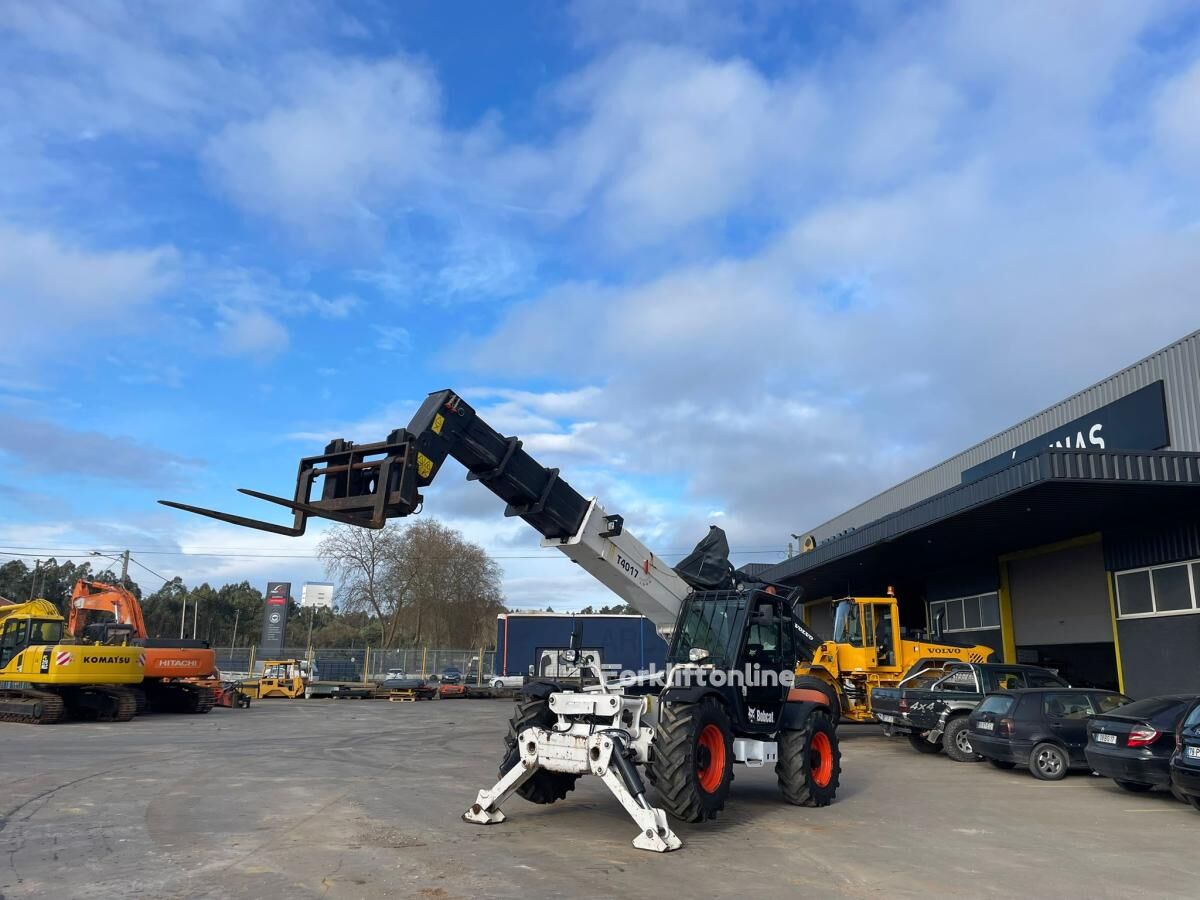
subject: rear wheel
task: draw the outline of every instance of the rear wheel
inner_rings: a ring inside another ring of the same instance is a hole
[[[1009,761],[993,759],[988,759],[989,763],[995,768],[1003,770],[1011,770],[1015,768],[1016,763]]]
[[[776,769],[780,789],[786,801],[799,806],[820,807],[829,805],[834,798],[840,779],[840,748],[831,717],[820,711],[813,711],[809,716],[805,729],[782,731],[778,737],[778,757]]]
[[[1060,747],[1054,744],[1042,743],[1034,747],[1030,757],[1029,768],[1031,773],[1040,780],[1055,781],[1065,778],[1069,767],[1069,762],[1066,752]]]
[[[926,738],[927,732],[913,732],[908,734],[908,739],[912,747],[920,753],[929,754],[936,754],[942,751],[942,744],[939,742],[931,743]]]
[[[520,762],[521,757],[517,739],[521,732],[532,727],[550,729],[558,719],[550,709],[548,699],[533,699],[522,697],[516,703],[514,714],[510,721],[509,732],[505,739],[507,750],[500,766],[500,776],[504,775]],[[564,798],[575,786],[578,775],[554,772],[541,768],[517,790],[518,795],[531,802],[538,804],[549,804]]]
[[[947,725],[942,740],[945,751],[948,757],[957,762],[976,762],[981,758],[975,751],[971,743],[967,717],[961,716],[951,720]]]
[[[1135,793],[1142,793],[1151,791],[1153,786],[1149,784],[1134,782],[1119,780],[1115,780],[1115,783],[1124,790]]]
[[[660,706],[659,727],[654,737],[652,758],[647,768],[647,774],[656,788],[659,804],[671,815],[683,821],[696,822],[714,818],[725,804],[733,777],[733,738],[729,717],[715,697],[708,696],[695,703],[665,703]]]

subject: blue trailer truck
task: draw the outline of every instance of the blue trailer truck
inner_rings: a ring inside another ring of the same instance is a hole
[[[596,650],[601,653],[601,661],[608,671],[647,671],[652,665],[660,670],[664,667],[668,645],[658,634],[650,621],[642,616],[590,614],[586,615],[544,613],[508,613],[498,615],[495,671],[503,675],[526,675],[537,663],[542,650],[568,648],[576,623],[580,626],[581,649]]]

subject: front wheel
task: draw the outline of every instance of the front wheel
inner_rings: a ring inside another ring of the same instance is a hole
[[[531,699],[522,697],[517,700],[513,716],[510,720],[509,732],[505,739],[507,750],[500,766],[500,776],[504,775],[520,763],[521,755],[517,740],[521,732],[532,727],[551,729],[558,717],[550,710],[548,699]],[[554,772],[540,767],[517,791],[518,795],[535,804],[550,804],[564,798],[575,786],[578,775]]]
[[[785,800],[791,804],[809,807],[821,807],[829,805],[835,797],[840,778],[840,747],[831,717],[820,711],[813,711],[809,716],[805,729],[782,731],[778,737],[778,755],[776,770],[779,786]]]
[[[942,745],[940,742],[932,743],[927,740],[925,736],[928,732],[912,732],[908,734],[908,739],[912,747],[919,752],[925,754],[936,754],[942,751]]]
[[[654,737],[651,759],[647,767],[647,775],[655,786],[659,804],[675,818],[688,822],[698,822],[715,817],[725,804],[733,777],[733,737],[729,717],[716,697],[708,696],[695,703],[665,703],[660,707],[659,726]]]
[[[976,762],[981,758],[975,751],[971,742],[967,717],[960,717],[951,720],[947,725],[943,737],[943,746],[948,757],[956,762]]]

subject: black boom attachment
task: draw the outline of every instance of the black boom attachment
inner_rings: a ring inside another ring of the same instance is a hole
[[[388,519],[407,516],[417,512],[423,500],[419,490],[431,483],[448,455],[465,465],[469,479],[476,480],[507,503],[504,515],[521,517],[547,538],[566,539],[577,533],[589,503],[558,475],[558,470],[542,466],[525,451],[517,437],[504,437],[481,420],[467,403],[450,390],[430,393],[407,427],[394,430],[385,441],[359,445],[340,439],[329,442],[322,455],[301,459],[293,500],[247,489],[240,492],[291,509],[295,515],[292,527],[162,499],[161,504],[238,525],[287,536],[303,535],[309,517],[319,517],[354,526],[382,529]]]
[[[288,499],[245,488],[239,492],[294,510],[294,525],[287,526],[167,500],[158,501],[164,505],[238,525],[288,536],[304,535],[308,518],[313,516],[362,527],[381,529],[389,518],[406,516],[416,511],[421,502],[418,486],[418,454],[412,434],[399,428],[384,442],[358,445],[342,439],[331,441],[322,455],[303,458],[300,462],[294,499]]]

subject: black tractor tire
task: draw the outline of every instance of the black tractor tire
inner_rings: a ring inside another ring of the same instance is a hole
[[[1036,744],[1030,755],[1029,766],[1031,774],[1040,780],[1049,781],[1058,781],[1066,777],[1069,767],[1069,759],[1065,750],[1057,745],[1047,742]]]
[[[805,729],[781,731],[778,736],[778,757],[775,768],[780,789],[785,800],[794,805],[809,807],[821,807],[829,805],[835,797],[840,780],[840,747],[831,716],[819,710],[815,710],[808,716]]]
[[[1152,790],[1153,785],[1144,783],[1119,780],[1114,779],[1116,784],[1123,789],[1132,793],[1144,793]]]
[[[967,716],[959,716],[949,721],[943,734],[942,742],[946,755],[955,762],[971,763],[980,761],[981,756],[976,753],[970,741]]]
[[[724,806],[733,780],[733,736],[730,720],[724,708],[714,696],[706,696],[695,702],[678,703],[664,702],[660,707],[658,728],[653,738],[652,755],[646,771],[656,790],[659,806],[675,818],[687,822],[698,822],[714,818]]]
[[[1016,763],[1009,761],[993,759],[989,759],[988,762],[994,767],[1001,770],[1011,770],[1015,768]]]
[[[800,689],[809,689],[821,692],[826,698],[835,729],[841,719],[841,709],[839,696],[835,688],[827,682],[814,676],[798,676],[794,678],[792,687]]]
[[[514,766],[520,764],[521,755],[517,743],[520,732],[531,727],[551,728],[558,719],[549,708],[549,700],[518,697],[513,715],[509,723],[509,732],[505,739],[506,752],[498,771],[502,777]],[[578,775],[554,772],[544,769],[540,769],[516,791],[518,795],[535,804],[550,804],[562,799],[575,787]]]
[[[932,743],[927,740],[924,732],[910,732],[907,736],[911,746],[920,753],[932,755],[942,752],[943,746],[941,742]]]

